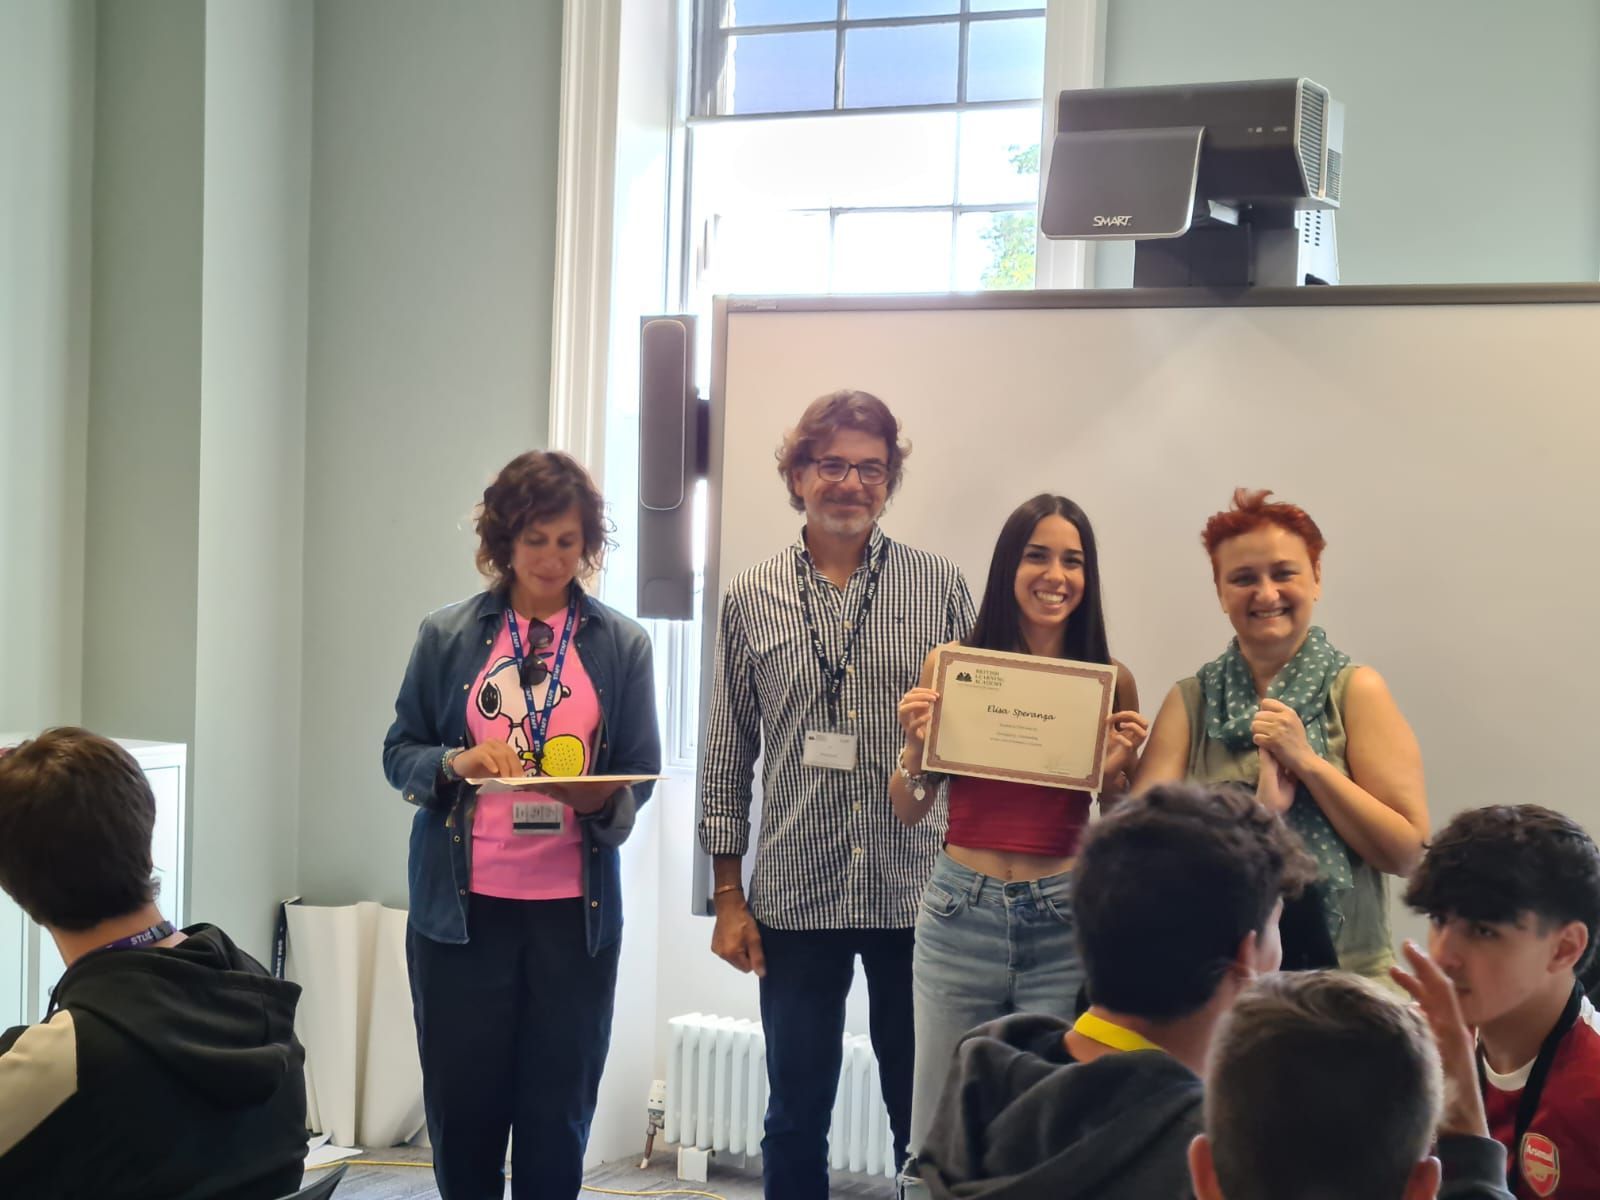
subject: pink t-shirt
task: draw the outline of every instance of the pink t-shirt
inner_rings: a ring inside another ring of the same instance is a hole
[[[527,900],[571,898],[582,895],[582,840],[575,812],[558,802],[536,814],[538,832],[516,832],[513,827],[515,805],[549,805],[553,792],[479,793],[472,826],[471,891],[493,897]],[[467,727],[474,745],[492,739],[508,742],[521,753],[529,750],[526,694],[520,681],[509,632],[503,616],[484,666],[468,692]],[[601,715],[598,697],[573,642],[569,646],[562,672],[559,698],[551,711],[541,773],[530,762],[525,773],[570,776],[588,774]],[[548,667],[552,665],[568,615],[565,609],[547,618],[556,636],[539,655]],[[550,681],[548,676],[532,689],[536,713],[545,705]],[[529,623],[518,617],[518,627],[525,651],[531,653]]]

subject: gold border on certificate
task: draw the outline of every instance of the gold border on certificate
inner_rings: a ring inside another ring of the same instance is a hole
[[[950,646],[938,649],[932,683],[940,698],[933,709],[924,760],[925,770],[1068,789],[1099,791],[1107,741],[1107,719],[1113,710],[1117,667],[1111,665]],[[1090,768],[1084,773],[1081,752],[1068,756],[1052,750],[1045,739],[1028,745],[1029,721],[1038,726],[1056,718],[1056,710],[1065,707],[1074,727],[1068,735],[1081,747],[1086,738],[1094,738]],[[1003,729],[1002,718],[1013,714],[997,711],[989,696],[997,700],[1008,691],[1031,705],[1030,710]],[[973,724],[992,717],[995,730],[993,746],[974,753],[972,742]],[[952,686],[966,692],[971,684],[981,695],[962,696],[959,704],[950,703]],[[1041,693],[1079,692],[1046,704],[1034,698]],[[1097,697],[1083,694],[1085,687],[1097,689]],[[1025,676],[1034,676],[1020,688],[1015,684]],[[1085,727],[1092,714],[1095,725],[1092,732]],[[952,737],[959,721],[963,736]],[[982,708],[971,707],[982,700]]]

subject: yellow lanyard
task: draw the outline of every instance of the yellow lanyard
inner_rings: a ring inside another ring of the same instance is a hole
[[[1156,1044],[1134,1031],[1088,1012],[1079,1016],[1073,1026],[1074,1032],[1118,1051],[1162,1050]]]

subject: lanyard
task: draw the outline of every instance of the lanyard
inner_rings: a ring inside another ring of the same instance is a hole
[[[560,678],[573,633],[578,621],[578,597],[575,591],[570,598],[564,627],[547,678],[547,692],[544,705],[536,712],[532,686],[525,681],[524,667],[525,655],[514,609],[507,605],[505,615],[519,676],[522,683],[526,704],[525,728],[536,773],[542,773],[542,758],[552,711],[559,698]]]
[[[1072,1028],[1074,1032],[1115,1050],[1126,1052],[1146,1050],[1162,1051],[1161,1047],[1134,1031],[1088,1012],[1079,1015]]]
[[[164,920],[159,923],[137,933],[117,939],[87,952],[74,961],[73,966],[91,957],[105,953],[146,947],[165,940],[175,935],[178,931],[171,921]],[[57,1010],[56,992],[60,985],[60,981],[51,989],[49,1005],[44,1019],[48,1022]]]
[[[1584,995],[1581,984],[1575,982],[1572,994],[1562,1014],[1542,1043],[1518,1102],[1512,1138],[1508,1151],[1508,1190],[1515,1194],[1521,1177],[1521,1145],[1537,1112],[1544,1087],[1556,1053],[1563,1039],[1576,1023]],[[1486,1095],[1488,1086],[1483,1052],[1480,1044],[1477,1060],[1480,1091]]]
[[[838,663],[831,663],[822,645],[812,604],[809,568],[806,555],[797,551],[795,557],[797,583],[804,619],[815,657],[823,676],[831,719],[837,725],[844,683],[860,633],[872,609],[884,561],[889,548],[889,539],[885,536],[868,574],[861,601]]]

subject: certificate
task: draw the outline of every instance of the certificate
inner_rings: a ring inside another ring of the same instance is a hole
[[[1117,670],[1116,666],[952,646],[937,651],[932,687],[940,694],[932,713],[923,764],[926,770],[1087,791],[1099,791],[1107,737],[1107,719],[1112,711]]]

